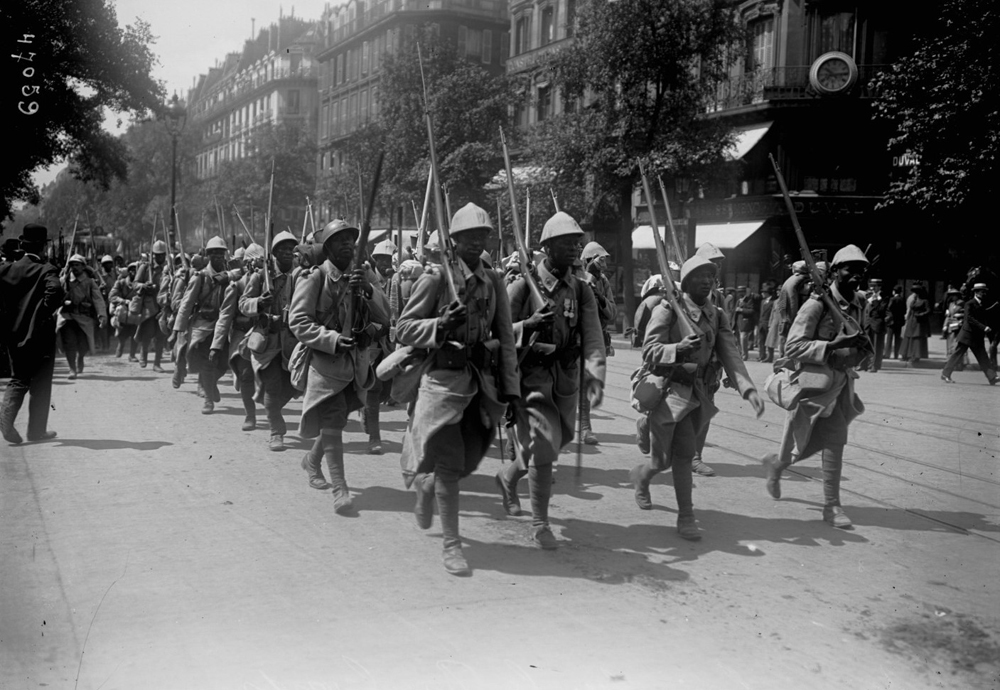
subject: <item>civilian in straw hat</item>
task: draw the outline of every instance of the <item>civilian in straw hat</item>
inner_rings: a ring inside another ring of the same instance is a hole
[[[987,321],[986,306],[984,302],[989,289],[986,283],[975,283],[973,287],[973,297],[965,303],[963,323],[957,338],[957,346],[949,359],[941,376],[946,383],[954,383],[950,376],[967,351],[971,350],[990,385],[997,385],[997,372],[992,366],[985,349],[984,338],[993,332]]]

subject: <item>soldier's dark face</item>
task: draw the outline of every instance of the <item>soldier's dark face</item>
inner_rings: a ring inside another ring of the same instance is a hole
[[[470,268],[474,268],[479,265],[481,256],[490,232],[489,228],[476,228],[465,230],[453,236],[453,240],[456,248],[456,253]]]
[[[714,268],[709,266],[702,266],[695,270],[687,276],[684,285],[684,289],[694,302],[699,305],[704,304],[707,300],[714,286],[716,274]]]
[[[580,253],[581,244],[579,235],[563,235],[551,239],[547,241],[547,254],[553,266],[556,270],[563,270],[573,265]]]
[[[75,262],[68,265],[72,274],[78,278],[83,274],[84,268],[82,264]]]
[[[344,271],[350,264],[354,256],[355,246],[357,239],[357,233],[353,231],[343,231],[335,235],[326,241],[323,247],[324,253],[327,259],[331,261],[339,270]]]
[[[221,249],[211,249],[206,252],[208,260],[212,267],[217,272],[225,271],[225,250]]]
[[[295,252],[295,243],[291,241],[283,241],[276,246],[272,252],[279,270],[285,274],[292,269]]]
[[[862,284],[867,270],[867,264],[863,262],[848,262],[836,268],[836,279],[838,284],[838,288],[845,297],[849,297],[848,292],[852,293],[858,290]]]
[[[372,257],[380,274],[386,275],[392,267],[392,257],[390,256],[380,254]]]
[[[155,263],[159,266],[163,266],[165,262],[166,258],[166,253],[154,253],[153,255]]]

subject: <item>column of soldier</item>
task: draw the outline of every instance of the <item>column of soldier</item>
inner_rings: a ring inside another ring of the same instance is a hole
[[[269,421],[271,451],[285,449],[283,408],[295,397],[302,396],[300,436],[312,443],[301,462],[311,488],[332,491],[334,512],[342,515],[354,511],[346,474],[342,433],[353,410],[364,410],[372,453],[382,452],[378,427],[379,402],[388,397],[408,407],[409,420],[401,457],[405,484],[415,490],[415,519],[423,530],[432,526],[435,500],[442,528],[444,569],[457,576],[471,573],[459,536],[459,481],[475,471],[502,426],[515,458],[494,477],[504,509],[508,515],[521,515],[518,481],[527,475],[533,543],[544,550],[559,547],[548,520],[555,460],[574,437],[578,409],[601,404],[610,345],[604,336],[614,315],[614,300],[602,271],[607,252],[593,242],[586,247],[580,271],[582,229],[570,215],[559,211],[543,225],[540,252],[505,262],[506,277],[492,267],[485,246],[494,225],[486,211],[470,203],[454,214],[447,232],[435,232],[413,259],[384,242],[373,253],[373,265],[360,260],[359,229],[344,220],[332,220],[302,245],[287,231],[272,238],[267,266],[264,248],[254,244],[244,250],[239,268],[227,266],[225,241],[217,237],[206,243],[203,266],[182,256],[166,271],[166,246],[154,244],[151,260],[126,284],[110,290],[119,333],[119,356],[133,338],[120,316],[126,300],[149,339],[140,338],[143,363],[152,347],[155,371],[161,371],[161,342],[172,346],[174,387],[181,387],[188,372],[196,373],[206,415],[220,402],[218,380],[231,367],[246,410],[243,430],[257,429],[256,404],[262,400]],[[676,282],[665,265],[662,294],[649,294],[643,302],[642,366],[633,376],[632,404],[638,411],[638,445],[649,458],[631,468],[630,478],[638,508],[652,509],[651,481],[659,472],[672,471],[679,537],[701,539],[692,504],[692,472],[711,473],[700,461],[723,372],[760,416],[765,407],[740,355],[728,318],[718,306],[717,276],[722,254],[708,244],[681,265]],[[778,372],[802,374],[799,386],[767,385],[769,397],[788,411],[779,452],[763,458],[768,493],[778,500],[783,469],[819,452],[823,469],[824,519],[837,528],[852,526],[839,501],[840,474],[848,424],[862,409],[854,390],[855,370],[871,353],[861,330],[843,327],[845,315],[857,326],[864,319],[864,299],[859,290],[868,261],[862,251],[850,244],[833,257],[827,286],[802,305],[788,333]],[[10,443],[22,442],[13,422],[40,366],[21,349],[22,317],[3,323],[14,371],[0,414],[0,432]],[[23,258],[0,268],[6,315],[24,313],[31,275],[45,275],[37,229],[25,229]],[[56,301],[37,299],[30,309],[80,313],[71,277],[63,277],[64,290]],[[28,441],[45,440],[47,411],[37,411],[32,387]],[[581,419],[583,441],[596,443],[587,419]],[[400,259],[391,281],[385,280],[393,253]],[[81,371],[82,359],[70,357],[71,373]],[[69,274],[82,282],[73,256]]]

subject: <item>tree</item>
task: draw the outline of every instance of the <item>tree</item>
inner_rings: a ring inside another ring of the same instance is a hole
[[[145,22],[119,28],[113,4],[109,0],[25,0],[4,3],[0,10],[5,38],[12,56],[4,61],[6,78],[2,81],[18,91],[17,97],[5,98],[8,126],[12,126],[11,139],[19,144],[8,148],[8,158],[0,176],[2,217],[10,217],[14,200],[38,202],[39,191],[29,176],[36,170],[67,158],[74,160],[76,175],[86,181],[93,181],[106,189],[114,178],[123,179],[127,170],[126,149],[122,141],[102,129],[105,109],[115,113],[143,115],[163,101],[163,87],[150,76],[155,58],[150,48],[155,40]]]
[[[625,286],[631,286],[631,195],[638,178],[637,158],[644,158],[652,170],[697,177],[719,162],[731,136],[724,124],[701,117],[707,98],[728,75],[728,68],[740,53],[732,47],[743,44],[744,31],[738,21],[734,3],[723,0],[621,0],[614,2],[591,0],[581,4],[575,40],[542,63],[554,87],[560,88],[564,99],[584,105],[552,119],[533,131],[527,147],[534,162],[554,171],[565,209],[583,222],[612,223],[619,227]],[[626,319],[635,311],[634,296],[628,288],[625,292]]]
[[[904,178],[891,181],[885,204],[913,208],[953,223],[957,212],[967,219],[989,217],[984,207],[995,199],[1000,187],[997,157],[1000,141],[1000,55],[994,39],[1000,28],[1000,8],[988,0],[948,0],[935,6],[925,25],[917,33],[914,51],[873,80],[879,95],[875,103],[876,115],[889,123],[894,131],[889,143],[893,155],[908,156],[912,164]]]

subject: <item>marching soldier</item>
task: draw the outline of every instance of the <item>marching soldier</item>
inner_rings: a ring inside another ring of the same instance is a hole
[[[24,253],[17,261],[0,265],[0,339],[7,350],[12,372],[0,410],[0,435],[11,444],[21,444],[23,440],[14,424],[26,396],[30,395],[27,434],[28,442],[49,440],[56,436],[56,432],[47,429],[55,354],[55,313],[63,301],[64,294],[57,269],[42,258],[47,240],[47,228],[30,222],[25,225],[19,238],[20,246]]]
[[[128,361],[133,362],[139,361],[136,356],[137,344],[134,337],[136,331],[135,316],[131,314],[130,306],[135,295],[134,280],[138,265],[134,262],[127,266],[125,270],[121,272],[110,292],[109,300],[114,310],[112,324],[115,328],[118,341],[116,352],[116,357],[121,358],[124,353],[125,344],[128,343],[129,349]]]
[[[610,330],[615,321],[617,310],[611,284],[606,274],[609,254],[598,242],[590,242],[584,248],[580,257],[584,264],[583,278],[590,287],[595,297],[606,356],[611,356],[613,352]],[[598,440],[592,430],[590,418],[590,402],[588,396],[583,396],[580,401],[580,422],[582,441],[589,445],[598,445]]]
[[[532,511],[533,543],[543,549],[555,549],[558,545],[548,522],[548,509],[551,492],[553,466],[561,449],[570,443],[574,434],[578,401],[581,394],[596,405],[601,403],[606,372],[606,342],[603,337],[599,313],[602,305],[586,281],[577,277],[572,270],[583,232],[574,219],[564,212],[558,212],[543,225],[541,240],[546,257],[536,268],[539,285],[547,304],[537,310],[532,309],[526,279],[521,276],[507,288],[516,338],[529,349],[521,363],[520,403],[515,405],[515,424],[512,435],[517,459],[496,474],[496,480],[507,515],[520,515],[520,505],[517,493],[517,481],[527,473]],[[582,359],[586,377],[585,390],[580,392]],[[527,345],[537,332],[533,345]]]
[[[503,284],[497,273],[483,269],[480,257],[493,226],[486,211],[469,203],[452,218],[451,231],[455,246],[454,276],[460,299],[450,303],[442,270],[426,270],[417,281],[410,300],[396,325],[399,343],[428,351],[404,444],[401,459],[407,484],[416,486],[415,518],[420,529],[429,529],[433,518],[432,502],[436,496],[443,535],[443,559],[446,572],[460,576],[472,573],[463,554],[459,532],[459,480],[474,472],[492,443],[494,430],[505,411],[506,403],[518,399],[520,391],[509,305]]]
[[[164,373],[161,364],[162,356],[166,341],[166,336],[160,329],[158,316],[162,307],[159,303],[158,294],[163,282],[166,265],[167,248],[165,242],[158,240],[152,246],[152,260],[141,265],[138,270],[134,287],[136,306],[131,311],[138,314],[139,321],[135,336],[140,344],[140,367],[145,368],[148,363],[148,356],[151,345],[154,351],[154,359],[153,370],[158,373]]]
[[[847,441],[849,423],[865,410],[854,389],[854,380],[859,378],[855,368],[869,356],[871,348],[864,331],[866,300],[860,292],[861,282],[870,262],[856,245],[848,245],[837,252],[830,267],[834,278],[829,287],[829,295],[847,319],[854,322],[858,330],[850,335],[842,331],[824,301],[813,295],[802,304],[790,328],[785,346],[785,355],[790,366],[816,365],[824,367],[829,379],[826,390],[803,393],[795,407],[787,411],[779,453],[763,457],[767,492],[777,501],[781,496],[780,479],[783,469],[816,453],[821,453],[824,501],[823,520],[835,527],[847,529],[853,525],[841,507],[840,488],[844,446]]]
[[[289,329],[289,311],[295,288],[294,255],[297,239],[288,231],[275,235],[271,245],[272,264],[249,276],[246,289],[239,299],[239,311],[255,324],[248,339],[251,367],[264,392],[264,405],[270,427],[269,450],[277,452],[285,450],[284,439],[287,429],[282,411],[291,399],[298,396],[290,381],[289,360],[296,341]],[[271,292],[266,291],[263,271],[271,271]]]
[[[382,449],[380,431],[380,406],[388,390],[380,379],[376,378],[372,386],[365,394],[365,406],[362,412],[363,429],[369,436],[367,454],[382,455]],[[393,254],[397,251],[395,245],[388,239],[377,244],[371,254],[374,265],[374,273],[379,287],[383,294],[388,295],[394,273],[392,263]],[[392,350],[388,328],[384,332],[380,333],[372,345],[371,360],[372,364],[375,368]],[[391,298],[390,301],[390,325],[394,320],[391,316]]]
[[[57,319],[56,331],[60,333],[63,349],[66,355],[70,371],[69,379],[76,379],[78,374],[84,371],[84,355],[96,350],[95,331],[95,319],[102,329],[106,321],[106,307],[97,281],[88,273],[83,255],[75,254],[68,260],[66,273],[61,279],[65,293],[65,298]]]
[[[233,372],[235,385],[241,396],[245,411],[245,419],[242,427],[242,431],[253,431],[256,427],[256,405],[254,397],[256,392],[256,382],[249,351],[245,342],[247,334],[253,327],[254,319],[240,312],[240,302],[247,288],[247,284],[264,255],[263,248],[255,243],[244,249],[243,258],[245,273],[236,280],[231,280],[223,298],[210,352],[220,353],[228,345],[228,362]]]
[[[334,512],[343,515],[349,513],[353,506],[345,475],[342,431],[351,412],[361,408],[364,393],[372,384],[373,376],[366,339],[372,336],[366,330],[356,335],[352,324],[346,322],[350,300],[356,300],[357,322],[388,327],[388,303],[381,291],[373,287],[371,271],[362,266],[352,266],[360,230],[338,218],[316,233],[316,244],[322,247],[326,260],[299,279],[289,311],[289,327],[303,347],[296,350],[308,355],[307,361],[290,361],[296,368],[296,375],[304,372],[306,379],[300,429],[301,438],[316,439],[312,449],[303,457],[302,466],[308,474],[310,486],[323,490],[333,486]],[[322,472],[322,460],[326,459],[331,481],[327,483]]]
[[[692,461],[696,451],[699,433],[717,411],[708,390],[716,379],[715,369],[709,366],[712,356],[716,355],[741,394],[754,408],[758,417],[762,415],[764,407],[742,359],[728,318],[722,309],[711,303],[710,296],[715,284],[717,268],[709,259],[696,255],[684,263],[681,270],[681,305],[696,327],[696,334],[682,337],[675,314],[668,304],[661,304],[655,307],[647,329],[643,349],[643,359],[653,376],[665,379],[665,394],[649,413],[652,444],[650,461],[635,466],[630,473],[637,505],[644,510],[651,510],[650,480],[658,473],[671,468],[678,510],[677,529],[682,539],[697,540],[702,537],[694,517],[692,495]]]
[[[174,330],[179,333],[189,332],[187,342],[187,363],[193,373],[198,374],[200,386],[206,396],[201,414],[211,414],[214,410],[214,404],[221,401],[217,383],[227,368],[226,362],[217,356],[213,358],[211,353],[216,323],[218,319],[224,293],[229,281],[225,259],[227,247],[223,239],[217,236],[210,239],[206,246],[207,266],[192,276],[180,304]]]
[[[110,292],[113,287],[117,277],[117,271],[114,266],[114,260],[110,255],[106,255],[101,258],[98,278],[100,290],[105,303],[105,325],[99,329],[97,335],[98,349],[107,350],[110,346],[111,327],[110,298]]]
[[[191,258],[189,267],[177,270],[171,280],[166,286],[166,295],[161,287],[161,297],[168,300],[170,311],[172,315],[169,323],[171,332],[167,342],[172,344],[174,355],[175,369],[172,378],[172,387],[178,389],[183,382],[187,372],[188,332],[175,328],[182,301],[192,278],[195,274],[205,268],[206,262],[204,257],[197,255]],[[199,383],[199,394],[202,392]]]

